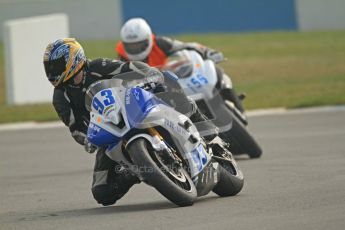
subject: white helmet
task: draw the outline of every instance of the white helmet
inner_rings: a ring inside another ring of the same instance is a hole
[[[144,60],[148,56],[152,49],[152,32],[150,27],[144,19],[140,18],[132,18],[126,22],[123,26],[121,30],[121,39],[123,43],[125,51],[129,60],[138,61]]]

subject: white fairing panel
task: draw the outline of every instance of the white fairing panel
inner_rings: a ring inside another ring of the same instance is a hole
[[[188,58],[191,62],[193,66],[193,70],[190,76],[186,78],[179,78],[179,82],[181,86],[184,90],[186,94],[194,99],[198,99],[203,97],[209,98],[213,98],[213,90],[217,82],[217,75],[214,63],[210,60],[203,60],[201,56],[195,51],[191,51],[183,50],[184,53]]]

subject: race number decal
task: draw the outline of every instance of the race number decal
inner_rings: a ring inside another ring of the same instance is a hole
[[[112,94],[112,91],[108,89],[106,90],[101,91],[101,96],[104,96],[105,98],[103,102],[105,106],[107,106],[111,105],[115,103],[115,100]]]
[[[93,100],[92,105],[95,110],[100,114],[103,114],[105,108],[115,103],[115,99],[110,89],[107,89],[103,90],[94,97]]]
[[[187,83],[187,85],[190,89],[191,88],[201,89],[203,85],[209,84],[208,83],[208,82],[207,78],[200,74],[197,74],[197,75],[191,78],[189,83]]]
[[[204,167],[207,163],[208,161],[207,154],[202,144],[198,144],[200,145],[192,151],[192,159],[194,163],[199,171],[200,172]]]

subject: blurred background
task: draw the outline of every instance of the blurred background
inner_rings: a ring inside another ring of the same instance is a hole
[[[252,0],[192,0],[186,1],[130,0],[0,0],[0,21],[2,28],[0,35],[0,123],[24,121],[48,121],[58,119],[50,103],[52,88],[44,77],[42,58],[45,46],[34,46],[35,42],[42,40],[43,44],[47,43],[44,39],[57,39],[55,33],[77,38],[83,46],[89,58],[103,57],[116,58],[115,48],[121,26],[128,19],[134,17],[142,17],[147,20],[154,32],[159,35],[166,35],[187,42],[197,42],[223,52],[229,61],[220,64],[232,78],[236,90],[247,94],[244,104],[247,110],[262,108],[282,107],[293,108],[300,107],[345,104],[345,0],[264,0],[260,1]],[[26,95],[37,94],[35,99],[23,101],[13,99],[16,90]],[[25,87],[14,89],[17,81],[24,82]],[[59,18],[56,23],[47,15],[54,15]],[[19,76],[16,81],[12,81],[15,74]]]

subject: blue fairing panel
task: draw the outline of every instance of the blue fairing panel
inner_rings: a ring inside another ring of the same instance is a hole
[[[116,136],[105,130],[93,123],[90,123],[87,133],[87,138],[89,142],[97,146],[112,145],[117,144],[121,139],[121,138]]]
[[[207,153],[201,143],[200,145],[191,152],[192,156],[192,161],[193,159],[194,163],[197,167],[200,173],[202,170],[207,163],[208,159],[207,158]]]
[[[161,104],[165,104],[160,100],[158,99],[151,93],[138,87],[134,88],[132,88],[127,90],[126,95],[126,107],[125,105],[128,120],[131,126],[135,126],[143,121],[147,115],[156,105]]]

